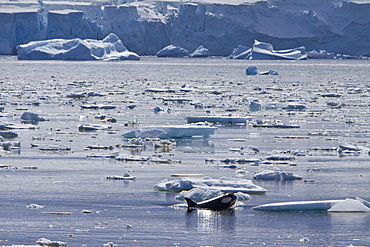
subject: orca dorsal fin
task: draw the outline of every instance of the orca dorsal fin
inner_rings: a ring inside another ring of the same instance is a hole
[[[196,203],[190,199],[189,198],[185,198],[186,202],[187,200],[188,207],[196,207],[197,203]]]

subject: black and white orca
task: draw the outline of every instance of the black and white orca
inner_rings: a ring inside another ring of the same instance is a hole
[[[188,209],[192,209],[197,208],[215,210],[220,210],[227,209],[231,207],[236,203],[237,199],[237,198],[234,194],[231,193],[223,195],[203,201],[197,203],[188,198],[184,198],[186,199],[188,205]]]

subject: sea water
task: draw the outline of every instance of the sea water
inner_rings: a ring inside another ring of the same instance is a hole
[[[0,57],[1,102],[4,108],[0,119],[2,124],[21,124],[20,117],[26,110],[49,120],[35,124],[37,129],[13,129],[20,137],[4,141],[19,142],[21,147],[1,152],[1,165],[8,168],[0,169],[0,245],[33,244],[41,237],[65,242],[70,246],[101,246],[109,241],[119,246],[370,246],[370,213],[292,212],[264,212],[251,210],[253,206],[272,202],[339,199],[359,197],[370,200],[370,158],[367,150],[369,137],[369,112],[370,62],[366,60],[249,61],[216,58],[198,59],[180,59],[144,57],[139,61],[95,62],[65,61],[17,61],[15,57]],[[252,180],[253,173],[264,169],[277,169],[294,172],[304,178],[296,181],[252,181],[267,190],[266,194],[253,196],[234,209],[217,212],[206,210],[187,211],[185,207],[172,207],[180,202],[175,199],[176,193],[154,191],[153,186],[174,174],[203,174],[212,178],[229,177]],[[156,150],[149,141],[145,148],[122,148],[127,141],[120,136],[124,133],[149,125],[186,124],[185,117],[204,115],[249,115],[253,120],[244,125],[220,126],[210,138],[197,137],[173,140],[177,143],[171,150]],[[269,164],[237,164],[238,169],[224,168],[220,160],[228,158],[259,158],[263,160],[272,155],[289,155],[295,157],[292,161]],[[124,162],[106,158],[87,158],[92,154],[113,153],[125,156],[154,156],[175,161],[170,163]],[[254,120],[282,122],[301,126],[293,129],[252,128]],[[281,104],[304,103],[308,107],[300,112],[280,109],[264,109],[264,105],[276,102]],[[87,132],[79,131],[78,126],[85,123],[110,124],[112,129]],[[272,69],[280,75],[245,76],[247,66],[257,66],[260,71]],[[353,143],[362,147],[360,152],[339,153],[337,149],[342,143]],[[99,97],[71,98],[67,95],[78,92],[95,92],[105,95]],[[122,176],[126,171],[137,178],[131,181],[106,180],[106,176]],[[116,109],[81,109],[82,104],[115,105]],[[67,147],[71,150],[40,151],[42,145]],[[263,107],[258,111],[249,111],[249,102],[256,99]],[[89,150],[88,145],[113,146],[112,150]],[[116,123],[102,123],[98,117],[103,115],[117,119]],[[147,92],[149,88],[172,89],[176,92]],[[247,151],[248,145],[259,148],[259,153]],[[33,209],[25,206],[36,204],[44,207]],[[171,99],[189,99],[185,102],[167,101]],[[153,112],[156,106],[160,107],[165,111]],[[132,110],[128,105],[137,105]],[[240,152],[231,151],[240,148]]]

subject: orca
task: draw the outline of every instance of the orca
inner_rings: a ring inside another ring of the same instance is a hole
[[[223,195],[203,201],[197,203],[188,198],[184,198],[186,199],[188,205],[188,209],[200,208],[200,209],[221,210],[227,209],[233,206],[236,202],[237,198],[234,194],[231,193]]]

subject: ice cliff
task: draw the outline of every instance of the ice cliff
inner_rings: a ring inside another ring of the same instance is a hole
[[[233,50],[239,46],[252,47],[255,40],[272,44],[275,50],[285,50],[304,46],[307,51],[325,51],[336,54],[362,55],[370,56],[370,3],[360,2],[313,0],[309,1],[299,0],[277,0],[234,3],[213,3],[201,1],[190,3],[179,1],[151,1],[147,0],[135,2],[131,1],[82,2],[34,1],[10,1],[0,0],[0,54],[16,54],[16,47],[27,42],[49,39],[70,39],[74,38],[87,39],[101,39],[110,33],[115,33],[120,38],[127,49],[141,55],[154,55],[164,47],[171,45],[183,48],[192,53],[201,45],[207,49],[210,55],[225,56],[232,54]]]

